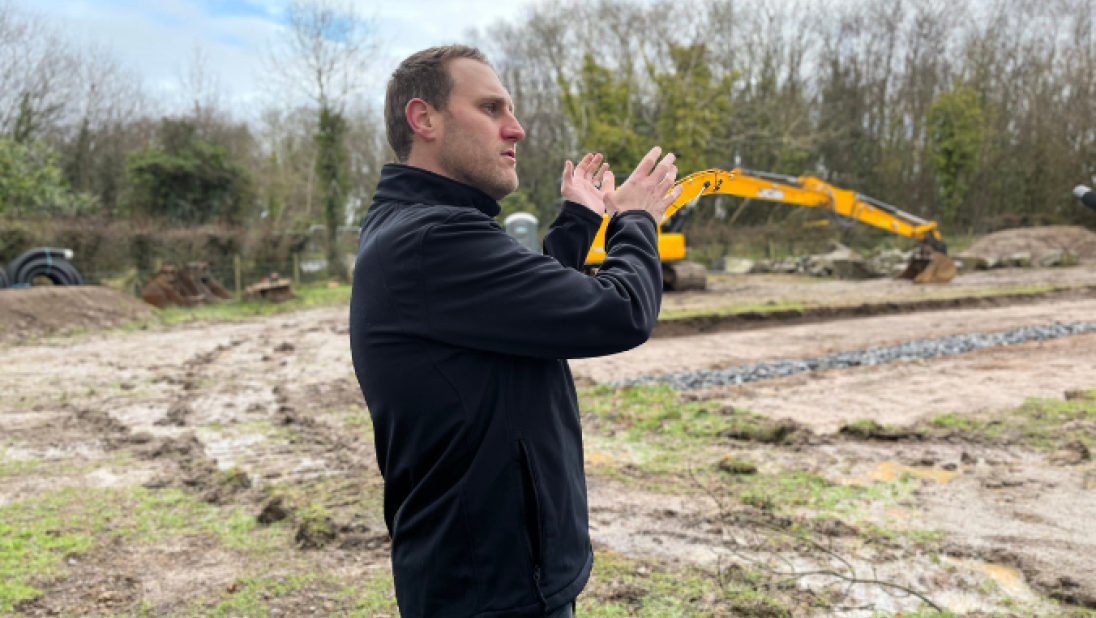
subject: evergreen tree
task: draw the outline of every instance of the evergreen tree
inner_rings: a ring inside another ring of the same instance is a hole
[[[731,121],[731,90],[734,76],[727,75],[717,80],[712,72],[706,47],[701,43],[690,47],[671,45],[670,52],[674,68],[673,72],[658,73],[652,68],[648,68],[658,92],[659,107],[656,121],[657,141],[664,152],[674,152],[680,177],[723,164],[728,157],[726,151]]]
[[[577,135],[581,152],[601,152],[617,174],[633,170],[650,147],[648,138],[644,137],[639,120],[636,115],[637,103],[634,99],[634,86],[630,70],[626,70],[621,77],[616,78],[611,70],[597,64],[592,55],[586,54],[576,83],[569,83],[563,76],[559,78],[565,112]]]
[[[217,222],[241,224],[252,202],[251,176],[242,165],[229,159],[226,148],[202,139],[193,124],[187,121],[164,118],[161,125],[160,145],[146,148],[129,155],[128,172],[133,188],[129,201],[129,211],[175,223],[198,224]]]
[[[338,226],[344,221],[349,187],[348,155],[345,142],[348,126],[343,114],[339,111],[325,105],[320,110],[318,129],[315,139],[318,147],[318,152],[316,165],[317,177],[323,198],[324,216],[327,229],[327,258],[329,272],[339,278],[346,279],[345,266],[342,261],[338,245]]]
[[[932,164],[938,180],[945,221],[950,224],[957,223],[960,207],[967,196],[972,177],[977,170],[984,137],[984,118],[978,95],[972,88],[963,87],[943,94],[934,101],[928,113],[929,143]]]

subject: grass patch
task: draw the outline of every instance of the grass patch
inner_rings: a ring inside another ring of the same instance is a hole
[[[183,535],[208,534],[217,537],[225,547],[263,554],[285,546],[287,536],[282,526],[259,528],[254,516],[239,508],[219,508],[206,504],[193,495],[173,489],[151,491],[143,488],[128,490],[69,488],[0,508],[0,614],[11,611],[16,603],[37,597],[41,592],[33,586],[35,581],[60,575],[65,569],[64,558],[87,552],[101,540],[119,537],[131,543],[150,544]]]
[[[117,532],[138,543],[151,543],[184,534],[209,534],[217,537],[226,548],[263,553],[283,549],[286,536],[284,530],[279,526],[263,527],[258,524],[254,515],[238,507],[217,507],[206,503],[191,494],[175,489],[164,489],[153,491],[141,489],[132,491],[132,496],[122,500],[132,506],[132,516],[126,526]]]
[[[376,576],[368,581],[364,587],[346,587],[340,593],[341,597],[348,599],[352,602],[352,609],[347,613],[348,618],[372,618],[378,615],[395,616],[398,612],[392,575],[385,574]]]
[[[863,440],[869,440],[878,436],[884,429],[880,424],[873,420],[867,419],[862,419],[847,424],[841,427],[840,432],[855,438]]]
[[[952,413],[935,417],[930,420],[930,425],[935,428],[948,429],[952,429],[964,431],[971,431],[977,429],[977,424],[972,418],[957,414]]]
[[[803,311],[817,307],[842,308],[882,302],[857,300],[851,302],[819,303],[808,298],[797,300],[770,301],[766,303],[734,304],[680,309],[664,308],[658,319],[667,321],[695,317],[720,317],[748,313],[758,313],[763,314],[784,311]],[[922,297],[908,299],[911,303],[929,300],[941,300],[961,298],[991,298],[1001,296],[1024,296],[1094,287],[1087,284],[1059,285],[1045,284],[1043,285],[1018,285],[995,288],[970,289],[966,288],[939,288],[929,291]],[[811,282],[822,282],[830,280],[823,278],[810,278]]]
[[[1066,400],[1046,398],[1031,398],[1017,408],[1002,413],[948,414],[934,417],[923,423],[919,428],[930,436],[944,434],[958,434],[975,441],[1006,444],[1020,444],[1044,450],[1055,450],[1065,443],[1079,441],[1090,448],[1096,448],[1096,389],[1079,393],[1077,398]]]
[[[39,469],[42,464],[41,460],[33,459],[18,459],[8,458],[4,449],[0,449],[0,478],[14,476],[22,475],[34,472]]]
[[[910,498],[920,482],[917,478],[907,476],[899,478],[892,482],[883,482],[866,485],[847,485],[833,483],[818,475],[802,472],[780,472],[745,476],[738,474],[721,473],[718,478],[722,492],[740,502],[776,514],[808,514],[813,518],[823,518],[836,517],[846,522],[856,522],[866,517],[868,505],[891,504]]]
[[[793,604],[792,599],[802,593],[793,586],[773,586],[760,575],[741,568],[724,569],[722,573],[697,567],[675,567],[652,561],[633,560],[611,550],[598,548],[590,582],[578,601],[578,615],[611,618],[634,617],[657,618],[736,616],[752,618],[791,618]]]
[[[580,405],[592,434],[587,445],[587,451],[601,448],[626,454],[633,464],[591,467],[588,472],[606,475],[646,490],[675,494],[690,493],[711,493],[773,513],[819,516],[837,516],[847,521],[856,521],[865,517],[867,504],[876,503],[890,504],[908,498],[921,481],[907,474],[892,481],[860,485],[834,483],[818,475],[795,471],[764,470],[751,461],[726,452],[728,439],[778,445],[794,436],[796,428],[743,410],[727,408],[711,400],[694,401],[666,386],[643,386],[616,388],[598,386],[580,392]]]
[[[346,427],[351,428],[360,433],[364,437],[372,438],[373,432],[373,422],[368,409],[361,406],[354,406],[346,408],[341,417],[343,423]]]
[[[158,311],[157,316],[154,320],[131,323],[125,330],[143,329],[153,324],[169,325],[195,321],[233,321],[256,317],[282,314],[315,307],[349,304],[352,290],[351,285],[341,285],[331,289],[323,285],[297,288],[293,291],[297,298],[281,303],[276,303],[257,301],[245,301],[193,307],[170,307]]]
[[[790,426],[746,411],[722,406],[717,402],[709,400],[695,401],[666,386],[650,385],[618,388],[600,385],[579,392],[580,409],[585,413],[593,413],[597,418],[595,430],[622,434],[626,440],[636,442],[659,438],[672,441],[708,441],[720,437],[769,443],[781,442],[793,433]]]
[[[768,302],[764,303],[736,304],[722,306],[691,309],[674,309],[670,308],[664,309],[660,312],[659,319],[668,321],[696,317],[704,317],[711,316],[718,317],[748,313],[770,313],[786,311],[803,311],[812,306],[817,306],[817,303],[805,302]]]
[[[130,462],[131,456],[128,452],[120,451],[112,454],[108,457],[81,461],[60,458],[4,459],[4,451],[0,448],[0,478],[33,474],[38,477],[59,476],[78,474],[86,474],[98,469],[107,468],[123,468]]]
[[[238,616],[269,616],[270,601],[294,594],[312,582],[316,578],[304,575],[292,575],[282,578],[243,578],[235,581],[230,588],[233,592],[226,592],[224,598],[212,607],[203,609],[194,608],[183,615],[190,616],[198,614],[212,618],[228,618]]]
[[[97,534],[103,531],[107,522],[117,513],[108,502],[90,498],[81,490],[69,489],[39,499],[0,507],[0,614],[11,612],[14,606],[21,601],[35,598],[41,592],[32,586],[36,578],[53,576],[63,569],[63,561],[66,557],[83,553],[94,545]]]
[[[378,574],[363,582],[357,581],[351,582],[337,576],[315,573],[298,574],[281,577],[258,577],[240,578],[217,600],[198,600],[180,614],[173,614],[181,618],[231,618],[243,616],[255,618],[266,618],[272,615],[272,609],[277,608],[280,616],[312,615],[312,606],[322,615],[343,616],[347,618],[371,618],[378,615],[394,616],[398,614],[392,577],[387,574]]]
[[[789,442],[795,438],[798,427],[786,421],[777,421],[709,400],[697,401],[666,386],[642,386],[614,388],[603,385],[580,391],[579,398],[587,437],[586,453],[608,454],[610,459],[624,465],[592,466],[587,472],[609,476],[631,485],[639,484],[644,490],[671,493],[689,493],[699,490],[690,477],[698,473],[701,477],[714,474],[732,441],[778,444]]]

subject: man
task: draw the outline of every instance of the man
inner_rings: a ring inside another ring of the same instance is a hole
[[[587,155],[576,167],[567,161],[561,186],[565,204],[544,239],[545,256],[529,252],[506,234],[495,220],[501,199],[517,188],[516,146],[524,137],[509,96],[483,54],[473,48],[454,46],[425,50],[404,60],[389,81],[385,113],[387,136],[401,165],[385,165],[370,211],[363,221],[351,309],[351,344],[356,374],[373,419],[378,463],[385,481],[384,513],[390,535],[397,598],[403,618],[571,616],[574,600],[589,578],[593,557],[589,539],[580,419],[574,385],[565,359],[618,353],[644,343],[656,322],[662,295],[656,223],[681,189],[669,193],[677,174],[671,154],[658,163],[659,149],[652,150],[619,191],[600,156]],[[605,211],[614,215],[608,229],[604,264],[595,278],[580,271]]]

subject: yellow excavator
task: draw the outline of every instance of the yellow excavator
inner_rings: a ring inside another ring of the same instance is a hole
[[[945,283],[956,275],[956,265],[948,255],[936,222],[927,221],[883,202],[855,192],[841,189],[811,176],[796,177],[737,168],[731,171],[708,170],[692,174],[679,180],[674,184],[684,187],[682,194],[667,210],[659,231],[659,248],[663,269],[664,288],[668,291],[702,290],[706,288],[706,269],[700,264],[686,259],[685,236],[680,232],[685,220],[701,196],[721,194],[824,209],[837,215],[878,227],[899,235],[915,239],[921,243],[905,271],[897,277],[920,283]],[[595,272],[605,258],[605,232],[609,220],[606,216],[584,264],[589,272]],[[685,207],[673,221],[669,218]]]

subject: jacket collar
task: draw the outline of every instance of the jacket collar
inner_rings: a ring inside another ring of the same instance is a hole
[[[475,208],[490,217],[495,217],[501,212],[501,208],[495,200],[480,190],[460,182],[420,168],[399,164],[387,164],[382,167],[381,177],[374,197],[374,201],[385,200],[432,205],[444,205]]]

